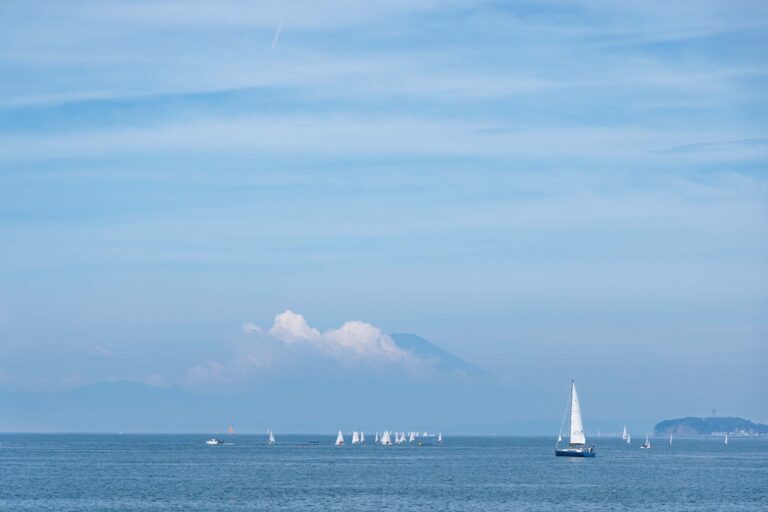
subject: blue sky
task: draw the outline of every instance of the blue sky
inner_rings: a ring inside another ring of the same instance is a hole
[[[10,1],[0,5],[0,388],[14,391],[61,391],[101,382],[129,380],[199,392],[238,392],[263,382],[297,385],[324,391],[329,373],[370,380],[358,393],[394,378],[469,388],[473,385],[404,362],[386,351],[388,332],[416,332],[489,372],[488,403],[472,413],[491,422],[559,416],[571,376],[583,384],[594,415],[656,421],[669,416],[718,412],[768,420],[765,398],[768,327],[768,102],[768,9],[764,2],[346,2],[70,2],[58,4]],[[269,333],[277,316],[288,310],[300,314],[317,333],[293,342]],[[507,415],[497,413],[498,403],[509,402]]]

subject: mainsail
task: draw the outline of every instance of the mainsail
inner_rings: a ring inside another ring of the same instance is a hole
[[[339,429],[338,434],[335,444],[337,445],[335,446],[340,446],[344,444],[344,440],[343,435],[341,429],[340,431]]]
[[[582,419],[578,397],[575,385],[575,382],[572,382],[571,399],[571,411],[570,434],[569,445],[585,445],[586,443],[583,427]]]
[[[383,445],[391,445],[392,443],[390,433],[389,431],[384,431],[384,432],[381,437],[380,442]]]
[[[416,438],[415,437],[415,433],[413,432],[411,432],[409,438],[409,442],[414,442]]]
[[[275,444],[275,438],[273,433],[270,429],[269,434],[268,444]]]
[[[365,436],[364,432],[360,432],[360,443],[364,443],[365,441]]]
[[[626,441],[628,437],[628,433],[626,425],[625,424],[623,431],[622,438],[625,442]]]
[[[359,444],[360,441],[359,437],[359,433],[356,431],[354,431],[352,437],[352,444]]]

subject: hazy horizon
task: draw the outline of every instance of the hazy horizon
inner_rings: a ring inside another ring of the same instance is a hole
[[[768,424],[768,173],[767,79],[768,3],[747,1],[645,2],[385,2],[75,2],[2,2],[0,11],[0,431],[132,425],[136,428],[275,428],[415,428],[448,431],[482,425],[560,425],[571,378],[577,382],[587,431],[627,423],[644,432],[661,420],[686,416],[737,416]],[[120,410],[119,395],[99,394],[111,381],[146,384]],[[417,334],[438,348],[396,334]]]

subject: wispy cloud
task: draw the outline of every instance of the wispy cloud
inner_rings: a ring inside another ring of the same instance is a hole
[[[207,364],[194,366],[188,370],[186,377],[187,384],[194,386],[200,386],[213,383],[218,383],[223,377],[229,377],[226,373],[226,369],[225,365],[216,361],[209,361]]]
[[[255,324],[250,322],[247,322],[242,325],[242,332],[245,334],[255,334],[262,333],[263,329]]]
[[[739,150],[768,147],[768,138],[748,138],[738,140],[705,142],[681,145],[663,149],[650,151],[654,153],[685,153],[708,152],[739,151]]]
[[[113,356],[112,352],[105,348],[101,346],[97,345],[92,345],[84,351],[84,355],[89,358],[95,360],[112,360]]]
[[[281,20],[276,29],[275,32],[271,47],[273,51],[276,48],[281,32],[283,25],[283,21]]]

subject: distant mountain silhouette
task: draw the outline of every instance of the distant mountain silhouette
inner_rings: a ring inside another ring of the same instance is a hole
[[[389,334],[399,347],[409,351],[422,358],[427,360],[439,370],[448,371],[457,371],[476,376],[484,375],[486,372],[478,368],[458,357],[446,351],[435,344],[416,334],[404,333],[393,333]]]
[[[300,366],[253,374],[250,381],[233,386],[214,384],[189,388],[151,386],[141,382],[121,381],[94,383],[77,389],[48,392],[32,392],[0,390],[0,432],[196,432],[223,433],[231,423],[238,432],[263,432],[268,426],[286,432],[334,432],[345,425],[376,430],[398,421],[407,421],[422,429],[447,431],[456,425],[452,411],[462,403],[477,407],[492,408],[493,396],[481,390],[490,389],[487,379],[463,377],[484,375],[483,371],[422,338],[412,334],[393,334],[393,339],[398,346],[429,362],[439,373],[418,382],[419,393],[412,393],[414,382],[407,373],[384,366],[371,372],[368,366],[319,368]],[[387,400],[393,395],[402,397],[397,400]],[[346,395],[353,388],[357,394]]]

